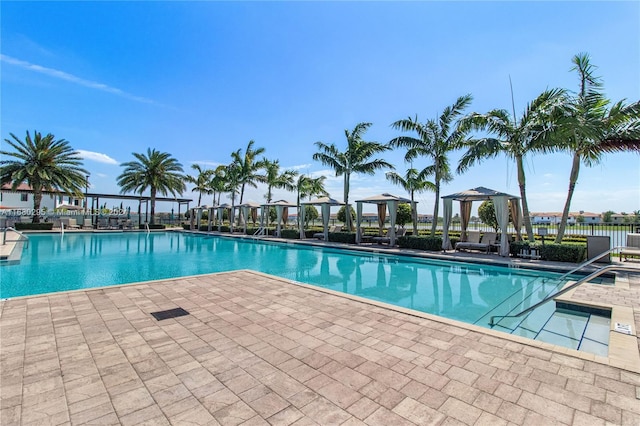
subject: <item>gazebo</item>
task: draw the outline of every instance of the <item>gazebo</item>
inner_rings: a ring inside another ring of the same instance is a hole
[[[356,200],[356,243],[360,245],[361,239],[361,234],[360,227],[362,219],[362,204],[364,203],[377,204],[380,230],[382,229],[382,223],[380,219],[388,207],[390,222],[390,246],[394,246],[396,237],[395,233],[395,229],[397,210],[399,204],[411,204],[411,200],[387,193],[384,193],[360,200]],[[416,206],[412,206],[414,211]]]
[[[218,217],[218,229],[219,233],[221,231],[221,227],[223,223],[223,219],[224,211],[225,209],[229,210],[230,231],[233,231],[233,214],[232,207],[229,203],[225,203],[217,207]]]
[[[244,226],[244,233],[247,234],[247,223],[249,219],[249,213],[251,213],[251,217],[253,222],[255,223],[257,216],[257,209],[261,207],[260,204],[253,202],[247,202],[238,206],[242,209]]]
[[[298,207],[297,205],[289,202],[285,200],[279,200],[274,202],[263,204],[261,205],[263,214],[266,212],[268,216],[269,207],[275,207],[277,215],[277,228],[276,232],[278,237],[282,236],[281,235],[281,222],[286,222],[288,215],[288,211],[289,207]]]
[[[471,205],[473,201],[493,200],[497,220],[500,227],[501,233],[500,249],[499,254],[502,256],[508,256],[509,252],[508,233],[509,213],[509,200],[511,203],[511,212],[518,240],[520,239],[521,218],[519,197],[508,194],[483,187],[479,187],[441,197],[443,200],[443,241],[442,250],[449,250],[453,248],[450,241],[448,232],[452,217],[452,204],[453,200],[460,201],[460,211],[462,230],[462,238],[465,238],[471,211]]]
[[[321,205],[321,210],[323,225],[324,241],[328,241],[328,230],[329,226],[330,210],[332,206],[343,206],[344,203],[334,199],[327,196],[325,197],[320,197],[306,202],[302,202],[301,205]],[[300,239],[304,238],[304,208],[301,208],[300,221]]]

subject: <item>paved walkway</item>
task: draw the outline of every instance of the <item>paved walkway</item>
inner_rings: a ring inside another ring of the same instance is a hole
[[[413,316],[248,271],[241,271],[204,276],[1,301],[0,334],[1,424],[91,424],[314,425],[336,425],[523,424],[528,425],[573,424],[579,425],[640,424],[640,374],[555,351],[503,338],[494,333],[456,326],[451,322]],[[149,313],[181,306],[191,314],[157,322]]]

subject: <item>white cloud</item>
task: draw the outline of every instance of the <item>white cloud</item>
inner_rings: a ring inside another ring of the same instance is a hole
[[[84,150],[79,149],[78,152],[83,159],[102,163],[107,164],[111,164],[115,165],[119,164],[118,161],[112,158],[105,154],[101,153]]]
[[[96,176],[103,178],[107,178],[108,176],[107,174],[101,173],[96,173]]]
[[[80,77],[58,70],[31,63],[5,55],[0,54],[0,60],[6,63],[20,67],[24,69],[36,72],[83,86],[113,94],[138,102],[150,104],[156,104],[155,101],[128,93],[122,90],[105,84],[84,79]]]
[[[217,167],[221,165],[222,165],[222,163],[213,161],[189,161],[190,164],[197,164],[203,166]]]
[[[285,167],[285,169],[301,170],[310,168],[313,165],[309,163],[310,164],[293,165],[295,166]]]

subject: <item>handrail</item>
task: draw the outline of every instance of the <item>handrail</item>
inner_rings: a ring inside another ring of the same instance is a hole
[[[495,319],[500,318],[500,319],[509,318],[516,318],[530,312],[549,301],[569,291],[578,286],[611,270],[636,272],[640,272],[640,268],[621,265],[608,265],[601,268],[587,276],[582,278],[576,282],[549,296],[548,296],[539,302],[517,314],[511,315],[499,315],[491,316],[489,324],[492,328],[495,324]]]
[[[6,245],[6,242],[9,241],[9,242],[20,241],[20,238],[24,238],[28,243],[29,239],[29,238],[21,232],[12,227],[5,227],[3,231],[3,240],[2,245]],[[17,240],[7,240],[6,235],[9,230],[13,231],[19,235],[19,239]]]
[[[263,227],[259,227],[253,234],[253,236],[262,235],[264,235],[265,228]]]
[[[150,232],[150,230],[148,222],[145,222],[145,225],[147,233],[148,235]]]
[[[582,263],[573,269],[567,272],[559,277],[553,279],[559,281],[564,279],[583,268],[599,260],[613,252],[617,250],[625,248],[625,246],[617,246],[610,249],[598,255],[597,256]]]

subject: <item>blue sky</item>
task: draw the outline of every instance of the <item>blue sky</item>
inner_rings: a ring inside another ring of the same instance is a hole
[[[475,98],[467,112],[485,112],[494,108],[511,108],[509,75],[513,82],[516,112],[519,116],[529,102],[547,88],[577,89],[577,73],[569,71],[574,54],[589,52],[611,100],[640,100],[640,2],[17,2],[1,2],[1,135],[3,142],[12,132],[22,138],[27,130],[35,130],[68,140],[85,157],[85,166],[91,173],[91,191],[119,193],[116,180],[122,169],[119,164],[133,159],[131,152],[145,152],[149,146],[173,154],[189,172],[193,163],[210,166],[230,163],[230,153],[253,140],[284,167],[327,177],[327,188],[334,198],[342,199],[342,178],[312,159],[316,140],[345,147],[344,131],[363,121],[374,123],[365,138],[385,143],[399,134],[389,126],[393,121],[415,115],[422,121],[435,117],[459,96],[469,93]],[[598,166],[582,169],[571,210],[629,212],[640,209],[640,156],[631,154],[607,155]],[[530,211],[562,211],[572,161],[568,153],[526,158]],[[481,163],[442,187],[443,195],[478,186],[519,194],[513,162],[502,157]],[[375,176],[352,176],[351,200],[385,192],[407,195],[386,181],[383,171]],[[419,194],[419,213],[432,213],[434,200],[433,193]],[[401,150],[383,155],[402,173],[406,170]],[[266,191],[262,186],[245,194],[245,200],[262,201]],[[279,191],[275,197],[293,200],[296,195]],[[450,159],[454,169],[462,152],[453,152]],[[427,158],[415,162],[416,168],[428,165]]]

